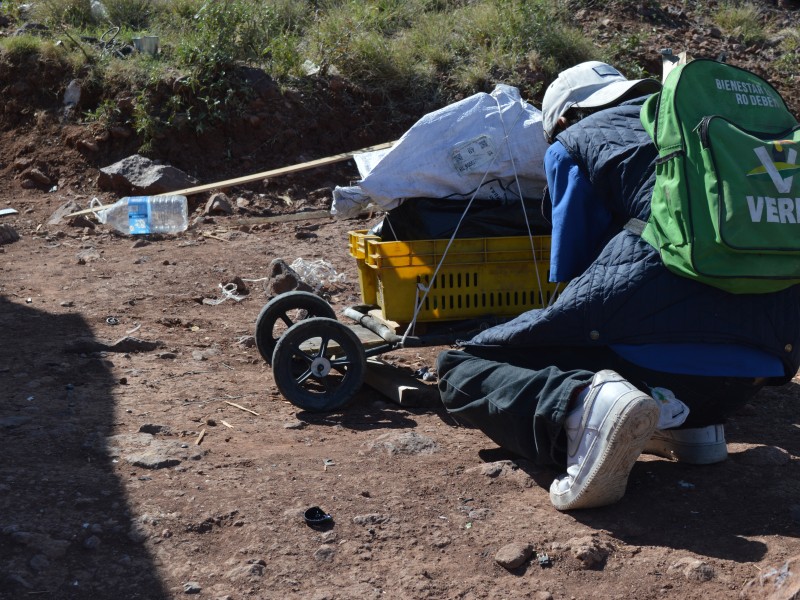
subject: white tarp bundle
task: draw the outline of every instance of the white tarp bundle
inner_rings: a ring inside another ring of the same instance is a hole
[[[361,179],[358,185],[334,189],[331,214],[349,219],[368,207],[389,210],[409,198],[449,198],[456,197],[484,199],[539,198],[545,185],[543,158],[547,145],[543,135],[541,112],[522,99],[517,88],[500,84],[491,94],[479,93],[426,115],[411,127],[391,149],[355,156]]]

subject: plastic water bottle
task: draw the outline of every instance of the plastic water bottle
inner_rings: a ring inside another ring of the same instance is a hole
[[[187,230],[188,224],[188,206],[186,197],[178,195],[170,196],[149,196],[125,197],[111,205],[98,210],[96,214],[101,223],[109,225],[121,232],[131,234],[176,233]]]

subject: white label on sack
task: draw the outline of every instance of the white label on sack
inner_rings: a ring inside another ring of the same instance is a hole
[[[494,162],[496,154],[493,140],[488,136],[484,134],[470,140],[462,143],[456,146],[452,149],[451,157],[454,168],[459,175],[464,176],[478,171],[485,172],[490,165]]]

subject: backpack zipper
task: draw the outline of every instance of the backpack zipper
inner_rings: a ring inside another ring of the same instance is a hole
[[[699,124],[692,130],[699,135],[700,141],[703,149],[708,149],[710,146],[710,138],[709,131],[710,123],[713,119],[718,118],[723,120],[733,125],[743,132],[764,141],[768,136],[772,139],[779,139],[787,137],[794,132],[800,129],[800,124],[778,133],[768,133],[761,131],[754,131],[741,128],[737,126],[728,119],[719,115],[709,115],[702,118]]]

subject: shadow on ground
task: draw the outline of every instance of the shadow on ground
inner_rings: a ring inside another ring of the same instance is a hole
[[[93,336],[88,324],[77,314],[53,314],[39,310],[19,299],[0,298],[0,389],[4,390],[0,400],[0,522],[0,600],[25,598],[92,599],[116,598],[157,600],[168,597],[151,557],[138,541],[135,523],[126,504],[125,491],[113,471],[111,460],[103,450],[114,421],[114,388],[121,383],[111,376],[109,358],[100,353],[86,355],[64,352],[69,341]]]

